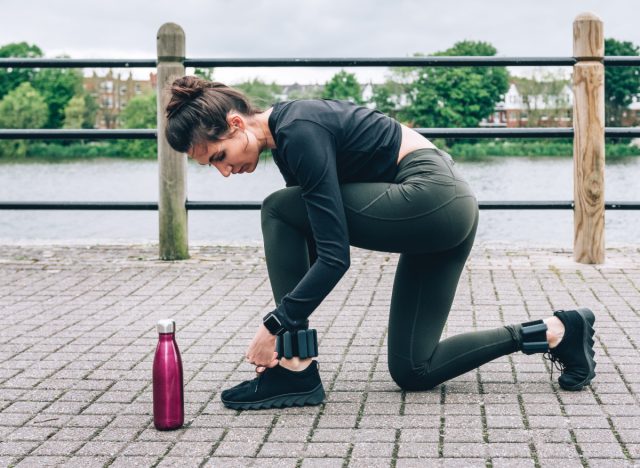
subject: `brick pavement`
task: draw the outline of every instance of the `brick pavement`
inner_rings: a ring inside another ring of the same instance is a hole
[[[387,371],[386,333],[390,293],[398,255],[352,248],[352,267],[311,319],[320,339],[320,370],[328,400],[321,406],[244,412],[225,409],[219,401],[219,391],[254,376],[254,368],[244,361],[244,353],[262,315],[274,307],[261,246],[193,246],[190,261],[158,262],[156,246],[7,246],[0,248],[0,307],[3,324],[0,330],[0,466],[122,466],[399,467],[430,466],[527,467],[632,466],[640,460],[640,360],[640,248],[621,246],[607,250],[607,263],[597,266],[574,264],[569,250],[501,244],[476,244],[460,282],[445,336],[547,316],[554,309],[586,304],[597,313],[596,337],[597,377],[589,389],[576,393],[562,391],[550,377],[551,368],[541,356],[513,353],[426,392],[401,392]],[[156,340],[155,321],[175,316],[185,369],[186,427],[174,432],[158,432],[152,427],[151,366]]]

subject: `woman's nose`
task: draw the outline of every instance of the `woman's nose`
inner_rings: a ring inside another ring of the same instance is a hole
[[[221,174],[222,175],[225,177],[229,177],[229,176],[232,172],[231,167],[229,166],[224,166],[220,164],[216,164],[215,166]]]

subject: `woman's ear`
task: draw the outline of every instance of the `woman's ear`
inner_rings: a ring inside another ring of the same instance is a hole
[[[230,112],[227,117],[227,121],[231,130],[234,132],[238,129],[243,130],[245,127],[245,123],[242,117],[238,113],[234,112]]]

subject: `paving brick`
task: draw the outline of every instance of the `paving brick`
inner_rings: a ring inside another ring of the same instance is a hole
[[[535,464],[534,460],[529,458],[498,458],[494,457],[491,461],[492,461],[492,468],[534,468]]]
[[[431,443],[413,442],[409,443],[401,442],[399,444],[398,457],[403,457],[433,458],[437,458],[439,453],[438,444],[436,443]]]
[[[32,453],[33,455],[44,456],[68,456],[77,450],[85,444],[85,441],[81,440],[48,440],[39,445]]]
[[[166,452],[168,447],[170,446],[170,442],[134,442],[127,445],[122,452],[122,455],[129,456],[149,456],[154,455],[158,456],[162,455]]]
[[[53,466],[59,466],[64,464],[67,458],[62,456],[57,457],[51,456],[27,456],[20,461],[15,467],[18,468],[29,468],[27,467],[35,468]]]
[[[261,448],[257,456],[262,457],[301,457],[304,453],[304,442],[266,442]]]
[[[302,464],[302,468],[339,468],[343,466],[343,460],[339,458],[320,458],[322,459],[314,458],[305,458]]]
[[[125,442],[118,442],[112,441],[108,442],[94,441],[90,441],[80,448],[74,455],[83,456],[98,456],[102,455],[112,457],[114,456],[125,446]]]
[[[345,457],[349,447],[349,443],[331,442],[311,442],[306,446],[304,457]]]
[[[164,457],[156,467],[169,468],[197,468],[201,465],[204,460],[204,457]],[[204,465],[207,466],[221,466],[218,464]]]
[[[52,434],[56,432],[56,428],[40,427],[25,426],[17,429],[7,436],[6,435],[5,440],[28,441],[38,441],[45,440],[51,436]]]
[[[0,453],[4,456],[20,456],[28,454],[31,450],[40,443],[36,441],[8,441],[6,442],[0,442]]]
[[[246,442],[232,442],[222,441],[215,450],[214,455],[217,457],[227,457],[231,456],[236,457],[253,457],[257,451],[262,441]]]
[[[147,467],[152,466],[158,461],[159,457],[157,456],[141,456],[121,455],[116,457],[113,461],[109,466],[110,468],[114,467],[118,468],[141,467]]]

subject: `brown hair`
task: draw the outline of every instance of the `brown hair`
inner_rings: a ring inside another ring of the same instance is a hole
[[[264,111],[253,106],[245,95],[240,91],[218,82],[213,82],[194,76],[185,76],[175,80],[170,87],[171,97],[166,109],[167,122],[165,129],[165,137],[173,149],[180,152],[185,152],[194,145],[221,139],[229,132],[229,125],[226,119],[228,112],[234,110],[245,116],[250,116]]]

